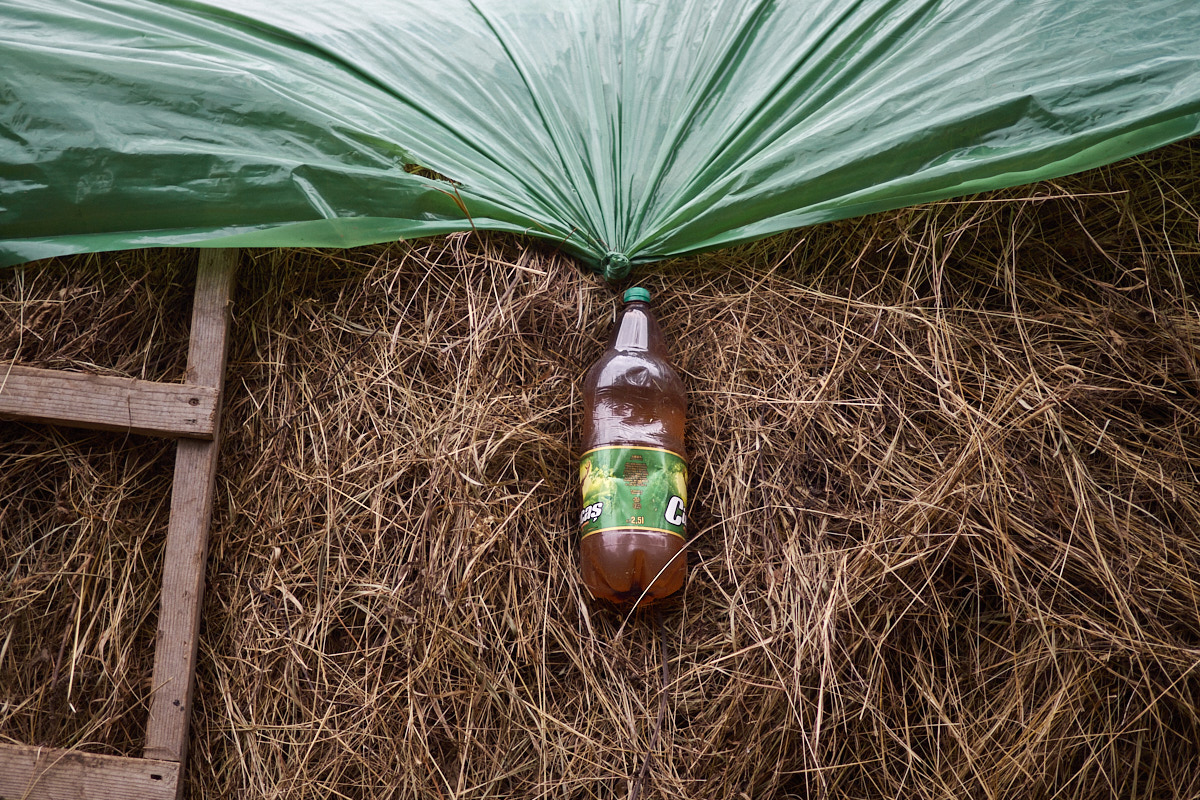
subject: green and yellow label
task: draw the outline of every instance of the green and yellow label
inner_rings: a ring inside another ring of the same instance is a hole
[[[579,520],[581,537],[613,529],[669,533],[685,538],[687,489],[687,465],[680,455],[663,449],[621,446],[610,446],[593,449],[584,454],[580,462],[580,481],[582,497],[582,507]]]

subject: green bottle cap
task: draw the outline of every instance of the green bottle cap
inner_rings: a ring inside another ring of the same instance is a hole
[[[642,287],[632,287],[625,291],[622,300],[626,303],[637,301],[649,303],[651,298],[650,292],[646,289]]]

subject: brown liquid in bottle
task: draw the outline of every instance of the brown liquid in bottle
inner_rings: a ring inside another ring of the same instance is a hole
[[[584,386],[583,454],[600,447],[624,445],[667,450],[684,459],[684,424],[686,413],[686,397],[683,385],[671,366],[665,344],[649,304],[649,292],[633,288],[625,294],[626,303],[620,313],[605,352],[587,373]],[[665,598],[681,588],[686,574],[685,538],[674,533],[618,528],[584,535],[580,544],[581,575],[594,597],[619,603],[648,603]]]

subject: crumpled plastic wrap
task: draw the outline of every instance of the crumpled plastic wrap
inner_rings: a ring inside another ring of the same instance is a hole
[[[475,228],[518,232],[551,240],[615,280],[635,265],[750,240],[791,228],[1059,176],[1142,152],[1200,132],[1200,4],[1192,0],[895,0],[865,3],[858,0],[204,0],[6,0],[0,17],[0,265],[69,253],[157,246],[350,246]]]

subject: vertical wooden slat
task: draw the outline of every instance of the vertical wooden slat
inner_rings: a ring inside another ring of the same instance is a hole
[[[144,754],[146,758],[182,762],[185,758],[199,626],[203,594],[205,564],[220,439],[219,409],[213,441],[179,440],[165,553],[151,702]],[[217,388],[219,397],[223,382],[229,312],[228,307],[237,262],[238,250],[201,250],[195,293],[186,383]]]

